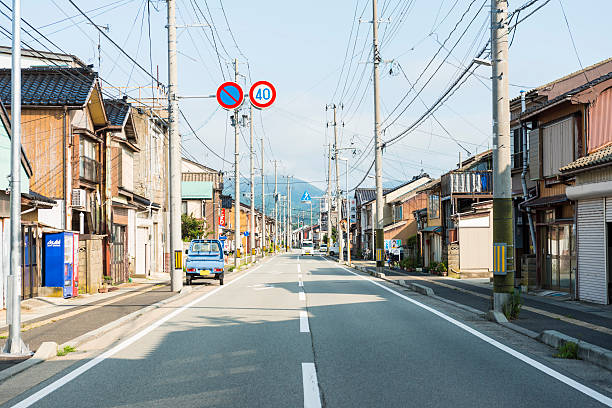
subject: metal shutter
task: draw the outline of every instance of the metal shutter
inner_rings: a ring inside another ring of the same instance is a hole
[[[541,129],[537,128],[529,131],[529,166],[530,176],[531,180],[537,180],[541,179],[541,172],[540,165],[541,167],[540,150],[540,130]]]
[[[606,304],[606,248],[604,210],[604,198],[597,198],[588,200],[578,200],[577,224],[578,262],[578,295],[581,300],[602,304]]]

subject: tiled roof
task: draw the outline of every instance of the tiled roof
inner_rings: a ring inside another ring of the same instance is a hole
[[[612,163],[612,145],[580,158],[569,164],[561,168],[560,171],[567,172],[606,163]]]
[[[582,92],[588,89],[605,81],[612,79],[612,72],[608,73],[590,81],[565,93],[542,104],[534,106],[528,109],[519,116],[524,117],[547,106],[552,105],[569,97],[573,96]]]
[[[104,103],[105,108],[108,119],[111,126],[123,126],[127,118],[130,108],[130,104],[126,102],[122,99],[115,99],[111,100],[105,100]]]
[[[88,68],[23,68],[22,73],[22,105],[71,106],[84,106],[95,83],[97,74]],[[9,106],[11,102],[11,69],[0,69],[0,99]]]
[[[367,202],[374,200],[376,197],[376,192],[375,188],[359,188],[355,190],[355,194],[357,202],[357,206]],[[389,189],[383,189],[383,195],[389,192],[391,190]]]

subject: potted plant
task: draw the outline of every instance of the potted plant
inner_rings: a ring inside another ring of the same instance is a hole
[[[440,262],[437,266],[437,269],[438,273],[442,276],[447,276],[448,272],[448,270],[446,265],[444,262]]]
[[[98,290],[99,293],[107,293],[109,290],[109,285],[111,284],[112,280],[113,279],[109,276],[103,276],[103,281],[102,279],[101,285],[102,285]]]

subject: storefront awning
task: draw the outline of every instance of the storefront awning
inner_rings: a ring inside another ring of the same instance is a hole
[[[440,226],[429,226],[420,230],[420,232],[430,232],[439,233],[442,231],[442,227]]]
[[[563,203],[569,201],[569,200],[565,194],[561,194],[563,195],[558,195],[547,197],[534,198],[523,203],[522,205],[526,207],[545,207],[553,205],[558,205]]]

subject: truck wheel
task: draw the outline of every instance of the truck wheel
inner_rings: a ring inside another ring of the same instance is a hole
[[[221,277],[219,279],[219,283],[220,285],[224,285],[224,278],[222,274]]]
[[[187,276],[186,280],[186,284],[189,285],[193,284],[192,283],[192,278],[189,276]]]

